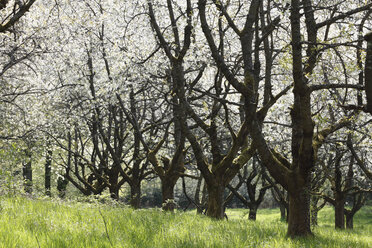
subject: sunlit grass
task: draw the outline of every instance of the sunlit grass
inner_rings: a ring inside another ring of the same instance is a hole
[[[100,204],[43,200],[32,200],[19,197],[15,198],[0,198],[1,213],[0,218],[0,247],[46,247],[166,247],[323,247],[371,247],[372,241],[372,207],[362,209],[355,219],[355,231],[335,231],[333,227],[333,208],[327,208],[320,213],[319,218],[320,226],[314,229],[315,238],[295,240],[286,239],[286,224],[281,221],[278,209],[268,210],[259,210],[256,222],[247,220],[246,210],[228,210],[229,221],[215,221],[203,216],[197,215],[193,212],[164,213],[158,209],[142,210],[134,210],[130,208],[121,206],[111,206]]]

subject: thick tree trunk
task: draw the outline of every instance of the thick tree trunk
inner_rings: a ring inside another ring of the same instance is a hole
[[[250,209],[249,212],[249,220],[253,220],[255,221],[256,219],[258,206],[254,205],[249,208]]]
[[[118,189],[117,185],[113,185],[110,187],[109,188],[110,195],[113,200],[119,200],[119,187]]]
[[[176,207],[176,205],[174,201],[174,188],[177,181],[171,178],[165,177],[161,179],[162,193],[162,209],[166,211],[174,211],[174,210]]]
[[[342,199],[336,199],[335,206],[335,228],[342,229],[346,228],[345,227],[344,207],[344,200]]]
[[[139,209],[140,207],[141,189],[141,187],[139,183],[137,184],[138,183],[131,185],[131,194],[130,205],[135,209]]]
[[[208,199],[207,210],[206,215],[213,218],[218,219],[223,219],[224,217],[224,191],[225,187],[221,184],[207,184],[208,195]]]
[[[294,192],[290,193],[289,200],[289,207],[288,226],[288,230],[287,235],[291,237],[291,238],[295,237],[306,236],[312,235],[310,224],[310,198],[307,187],[303,187],[298,190]]]
[[[45,191],[47,196],[51,196],[51,170],[52,154],[52,150],[48,150],[47,153],[45,165]]]
[[[110,185],[109,189],[110,195],[112,199],[117,200],[119,199],[119,195],[118,178],[118,172],[112,171],[111,170],[111,174],[109,176],[109,181]]]

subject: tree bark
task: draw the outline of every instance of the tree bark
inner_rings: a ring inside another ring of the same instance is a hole
[[[216,183],[214,184],[207,184],[208,196],[208,202],[207,206],[208,208],[206,214],[208,216],[217,219],[223,219],[224,217],[224,191],[225,187],[221,184]]]
[[[201,187],[203,178],[201,175],[198,180],[196,188],[195,193],[194,199],[196,203],[201,207],[199,208],[197,208],[197,213],[201,213],[202,211],[202,205],[200,197]]]
[[[311,210],[310,208],[311,225],[314,226],[318,226],[318,210],[317,208],[318,198],[315,198],[315,196],[311,196],[310,200],[310,204]]]
[[[365,40],[367,41],[367,52],[365,66],[365,91],[367,99],[367,109],[366,107],[368,113],[372,114],[372,31],[365,36]]]
[[[162,209],[166,211],[174,211],[174,210],[176,207],[176,205],[174,201],[174,188],[177,181],[173,179],[168,177],[163,177],[165,178],[161,178],[162,194]]]
[[[287,221],[286,209],[284,205],[285,204],[279,204],[280,211],[281,217],[281,221]]]
[[[208,195],[207,186],[205,182],[205,181],[204,179],[204,183],[202,191],[202,195],[200,203],[201,208],[197,210],[197,213],[202,214],[205,209],[206,209],[206,205],[208,200]]]
[[[344,229],[345,227],[344,207],[345,201],[344,199],[337,199],[336,197],[335,206],[335,228],[338,229]]]
[[[346,214],[346,228],[349,229],[353,229],[353,220],[354,214],[348,213],[350,214]]]
[[[258,206],[256,205],[252,205],[251,207],[250,205],[249,212],[249,220],[253,220],[255,221],[256,219]]]
[[[311,211],[311,225],[314,226],[318,226],[318,211]]]
[[[136,183],[132,185],[131,186],[131,194],[130,205],[135,209],[139,209],[140,207],[140,206],[141,188],[140,183]]]
[[[32,194],[33,189],[32,188],[33,184],[32,180],[32,154],[30,151],[26,150],[26,154],[27,160],[23,165],[23,170],[24,188],[25,192],[29,194]]]
[[[310,224],[310,201],[307,187],[303,187],[294,192],[290,193],[289,200],[289,209],[288,224],[288,228],[287,235],[292,238],[294,237],[307,236],[312,235]]]
[[[110,184],[109,189],[110,195],[112,199],[117,200],[119,199],[119,187],[118,183],[119,173],[119,169],[116,167],[113,168],[112,167],[108,175],[109,177],[109,182]]]
[[[119,187],[118,189],[117,185],[113,185],[109,187],[110,197],[114,200],[119,200]]]
[[[51,196],[51,170],[52,154],[52,150],[48,150],[47,153],[45,165],[45,191],[47,196]]]

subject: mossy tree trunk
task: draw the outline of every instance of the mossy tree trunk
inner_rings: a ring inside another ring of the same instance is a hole
[[[176,204],[174,201],[174,188],[179,177],[178,176],[176,177],[165,177],[161,178],[162,198],[162,209],[166,211],[174,211]]]
[[[289,207],[288,222],[288,226],[287,235],[290,237],[295,237],[312,235],[310,221],[310,201],[309,186],[306,182],[302,185],[298,185],[296,190],[292,189],[289,194]]]
[[[217,183],[211,184],[207,184],[208,196],[207,206],[207,210],[206,215],[213,218],[218,219],[223,219],[225,214],[224,209],[224,194],[225,186],[222,184],[215,182]]]

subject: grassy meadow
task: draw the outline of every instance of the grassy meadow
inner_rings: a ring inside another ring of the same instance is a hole
[[[0,198],[0,247],[9,248],[16,247],[25,248],[29,247],[56,248],[64,247],[68,248],[89,247],[201,247],[260,247],[331,247],[354,248],[372,247],[372,207],[364,207],[355,217],[354,230],[335,231],[333,227],[333,209],[329,206],[319,213],[319,227],[314,228],[315,238],[292,240],[286,238],[286,224],[281,222],[278,209],[269,209],[259,210],[256,222],[247,220],[247,210],[238,209],[228,210],[229,221],[215,221],[204,216],[196,215],[194,211],[187,212],[165,213],[158,209],[134,210],[128,207],[95,203],[88,203],[41,199],[37,200],[18,197],[13,198]]]

